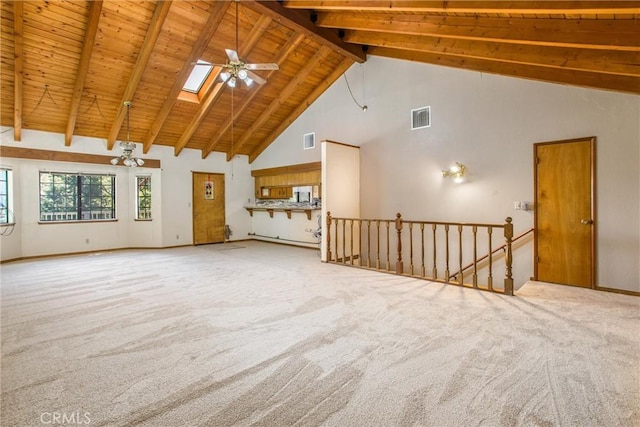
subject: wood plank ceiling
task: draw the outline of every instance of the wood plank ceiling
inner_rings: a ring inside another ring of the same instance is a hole
[[[65,134],[65,145],[73,146],[74,136],[106,138],[109,150],[127,138],[125,101],[130,101],[130,140],[141,143],[145,154],[154,144],[173,147],[176,157],[186,148],[200,150],[204,159],[213,151],[226,153],[228,159],[243,153],[252,161],[317,98],[355,62],[364,62],[369,54],[497,74],[636,94],[640,93],[640,1],[422,1],[366,0],[206,1],[44,0],[1,1],[1,125],[13,127],[14,139],[20,141],[22,128]],[[236,49],[247,62],[276,62],[280,70],[255,72],[268,81],[265,85],[228,87],[217,78],[221,68],[215,67],[210,80],[196,96],[181,91],[198,58],[218,65],[226,62],[225,48]]]

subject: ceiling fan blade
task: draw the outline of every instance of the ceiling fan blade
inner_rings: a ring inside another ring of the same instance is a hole
[[[252,79],[255,82],[259,84],[263,84],[266,83],[266,80],[251,71],[247,70],[246,69],[248,77]]]
[[[225,50],[230,61],[235,63],[239,63],[240,61],[238,55],[236,51],[231,49],[225,49]]]
[[[279,70],[279,68],[278,64],[274,63],[258,63],[254,64],[245,64],[244,67],[249,70]]]

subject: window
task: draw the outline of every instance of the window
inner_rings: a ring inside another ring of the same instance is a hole
[[[136,176],[136,183],[137,187],[136,198],[136,220],[151,220],[151,176]]]
[[[115,218],[115,175],[82,174],[47,172],[40,172],[40,222],[71,221],[110,220]]]
[[[207,79],[213,68],[213,65],[207,62],[202,60],[198,60],[186,82],[183,88],[183,92],[184,91],[197,94],[200,90]]]
[[[12,171],[5,169],[0,169],[0,224],[11,224],[14,222],[14,218],[12,214],[11,206],[11,195],[9,191],[10,175]]]

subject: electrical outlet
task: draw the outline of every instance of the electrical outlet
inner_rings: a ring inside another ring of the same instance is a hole
[[[85,241],[86,244],[89,244],[90,243],[90,239],[88,238],[86,238]]]
[[[179,240],[179,236],[178,233],[176,236],[176,240]]]

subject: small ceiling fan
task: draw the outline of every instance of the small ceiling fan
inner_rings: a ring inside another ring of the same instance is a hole
[[[222,81],[226,82],[229,87],[235,87],[239,80],[244,81],[248,87],[254,82],[261,84],[266,83],[266,80],[251,71],[254,70],[279,70],[278,64],[274,63],[247,63],[240,59],[238,52],[238,6],[239,0],[235,0],[236,7],[235,22],[235,31],[236,49],[225,49],[228,59],[225,65],[220,64],[224,69],[220,74]]]

